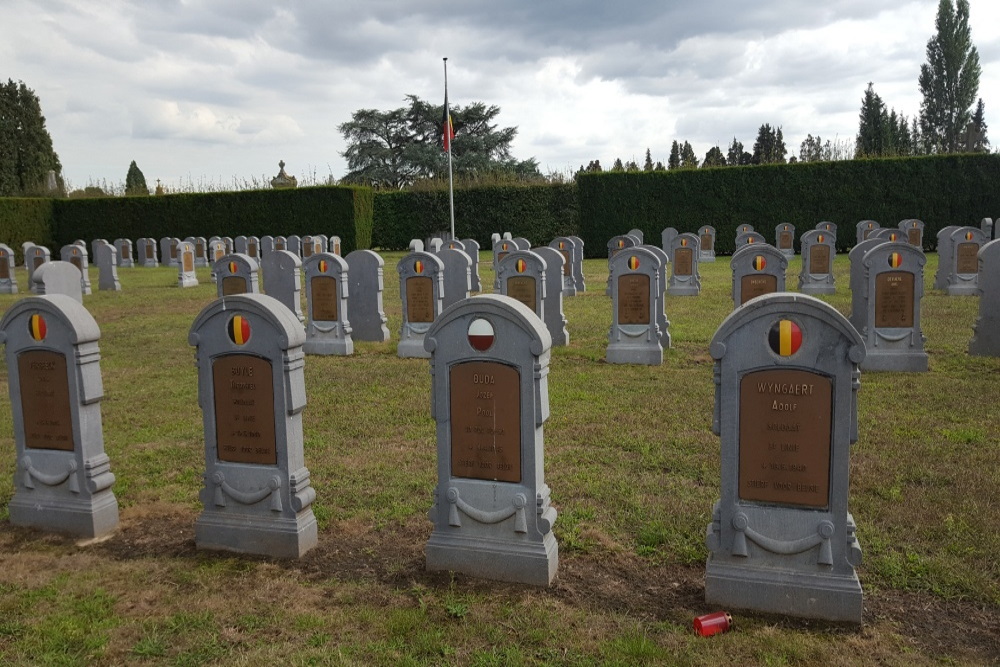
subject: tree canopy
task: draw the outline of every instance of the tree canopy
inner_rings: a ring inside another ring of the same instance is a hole
[[[147,196],[150,194],[143,173],[138,167],[134,159],[130,164],[126,177],[125,186],[125,192],[126,196]]]
[[[49,170],[54,171],[61,189],[61,164],[54,150],[51,137],[45,126],[45,118],[42,114],[40,102],[36,94],[23,83],[9,80],[4,84],[0,84],[0,196],[19,196],[49,194],[46,184]]]

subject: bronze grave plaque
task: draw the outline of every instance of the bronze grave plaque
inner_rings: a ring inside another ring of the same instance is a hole
[[[154,258],[154,248],[152,243],[147,243],[145,247],[145,256],[148,261]]]
[[[496,362],[467,362],[453,365],[450,371],[451,458],[452,476],[517,483],[521,481],[520,402],[520,377],[516,368]]]
[[[198,240],[195,245],[197,257],[201,257],[205,256],[204,242]]]
[[[130,259],[130,252],[131,252],[129,243],[123,243],[121,247],[121,259],[126,260]]]
[[[5,280],[10,279],[10,272],[8,256],[4,255],[0,257],[0,279]]]
[[[567,276],[571,275],[572,262],[569,251],[563,250],[559,250],[565,260],[563,267],[563,275]]]
[[[742,305],[751,299],[761,295],[773,293],[777,291],[777,276],[771,275],[766,275],[752,274],[741,277],[741,300],[740,305]]]
[[[782,231],[779,235],[779,249],[792,249],[793,245],[793,236],[791,232],[787,231]]]
[[[63,354],[46,350],[28,350],[18,355],[18,369],[24,433],[24,445],[29,448],[73,451],[75,446],[72,425],[69,384],[66,358]]]
[[[274,410],[273,378],[271,363],[264,358],[245,354],[233,354],[217,357],[212,363],[216,427],[217,454],[219,461],[275,465],[277,461]]]
[[[222,279],[222,292],[223,296],[243,294],[247,293],[247,283],[246,279],[240,276],[227,276]]]
[[[311,279],[311,305],[310,320],[315,321],[338,321],[338,290],[336,278],[332,276],[316,276]],[[408,298],[412,296],[408,292]]]
[[[682,247],[674,249],[674,276],[691,276],[693,272],[693,248]]]
[[[881,328],[912,327],[914,322],[914,273],[898,271],[896,272],[884,272],[877,275],[875,290],[875,328]]]
[[[918,228],[911,228],[908,232],[908,240],[911,245],[918,246],[922,246],[921,239],[921,230]]]
[[[184,252],[182,257],[183,269],[184,272],[191,272],[194,270],[193,261],[193,252]]]
[[[961,274],[977,274],[979,269],[978,260],[978,254],[980,247],[978,243],[961,243],[957,245],[956,254],[956,273]]]
[[[642,274],[627,274],[619,277],[618,282],[618,325],[650,325],[650,276]]]
[[[740,384],[739,431],[739,499],[746,501],[824,508],[829,505],[829,476],[831,459],[832,381],[824,376],[804,370],[781,369],[760,371],[746,374]]]
[[[177,242],[171,241],[169,245],[170,251],[170,260],[177,260],[177,253],[178,249],[177,246]]]
[[[701,235],[701,239],[700,243],[702,251],[708,251],[712,250],[714,239],[713,235],[709,233],[704,233],[706,234]]]
[[[536,312],[536,281],[534,277],[528,276],[514,276],[507,279],[507,295],[528,307],[532,312]]]
[[[821,244],[815,244],[810,247],[809,266],[809,274],[825,275],[830,273],[830,246]]]
[[[39,255],[33,258],[33,270],[37,269],[40,266],[46,261],[43,255]]]
[[[507,256],[508,252],[501,252],[497,253],[497,264],[498,264]]]
[[[79,269],[82,275],[84,268],[83,270],[82,258],[78,255],[72,255],[70,258],[70,263],[78,269]]]
[[[251,240],[247,242],[247,254],[252,258],[257,259],[257,243]]]
[[[428,277],[419,277],[415,276],[406,278],[407,310],[407,321],[413,323],[430,323],[434,321],[435,317],[433,286],[432,279]]]

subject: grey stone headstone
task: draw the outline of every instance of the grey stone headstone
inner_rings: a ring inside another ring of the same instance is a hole
[[[179,243],[179,239],[171,237],[164,237],[159,240],[161,263],[165,266],[176,268],[179,264],[179,259],[177,253],[177,243]]]
[[[246,254],[255,260],[259,262],[261,254],[260,249],[260,240],[255,236],[249,236],[247,239],[247,247]]]
[[[491,235],[491,246],[495,244],[497,242],[502,238],[500,234],[495,232]]]
[[[303,260],[307,259],[317,252],[323,252],[326,250],[321,250],[317,251],[315,243],[311,235],[306,235],[301,237],[300,242],[300,255]]]
[[[274,246],[273,250],[278,251],[276,250],[288,251],[288,245],[286,237],[282,236],[275,236],[274,239]]]
[[[443,239],[436,237],[429,239],[427,243],[427,247],[431,253],[438,254],[441,250],[443,246]]]
[[[899,229],[904,231],[906,235],[906,240],[913,245],[922,249],[923,243],[923,236],[925,225],[921,220],[915,219],[907,219],[899,222],[898,225]]]
[[[437,254],[444,267],[444,288],[442,310],[454,303],[470,297],[471,275],[471,260],[465,252],[461,250],[444,247]]]
[[[703,225],[698,231],[700,253],[699,258],[699,262],[715,262],[716,258],[715,251],[716,229],[710,225]]]
[[[737,225],[735,237],[738,238],[743,234],[756,231],[752,225],[744,224]]]
[[[212,262],[209,260],[207,243],[205,237],[193,237],[184,240],[194,243],[195,253],[195,267],[205,268],[211,266]]]
[[[233,239],[233,248],[234,254],[240,254],[249,255],[248,250],[247,237],[243,235],[239,235]]]
[[[862,220],[856,224],[856,244],[868,239],[874,231],[880,229],[880,226],[878,222],[871,220]]]
[[[802,260],[802,265],[798,283],[800,292],[811,295],[836,293],[833,265],[836,254],[835,241],[834,237],[826,231],[813,229],[803,234],[800,240],[800,245]]]
[[[837,232],[838,225],[830,221],[822,221],[816,224],[815,229],[825,231],[831,233],[834,238],[835,243],[836,242]]]
[[[198,281],[195,269],[195,248],[193,243],[187,242],[179,242],[177,246],[178,272],[178,287],[185,288],[198,286]]]
[[[479,269],[479,259],[480,245],[476,240],[469,238],[467,239],[462,239],[465,251],[472,262],[470,273],[470,291],[477,292],[483,291]]]
[[[530,250],[532,246],[531,242],[527,238],[521,237],[514,237],[512,240],[515,244],[519,250]]]
[[[723,322],[710,343],[710,354],[715,360],[715,401],[712,430],[721,437],[720,499],[715,503],[705,539],[709,550],[705,578],[705,599],[709,605],[839,622],[862,623],[863,592],[855,569],[861,562],[861,549],[855,535],[857,527],[849,510],[850,445],[858,439],[857,394],[860,383],[859,363],[866,357],[865,345],[852,325],[831,306],[809,295],[784,293],[763,296],[732,312]]]
[[[135,259],[131,240],[123,238],[115,239],[114,246],[117,253],[117,265],[122,268],[131,268],[135,266]]]
[[[11,524],[89,538],[103,536],[118,526],[118,503],[111,488],[115,480],[104,447],[100,403],[104,393],[100,368],[99,327],[88,311],[77,301],[63,294],[22,298],[8,309],[0,322],[0,342],[5,344],[16,456],[14,494],[8,506]],[[62,262],[51,262],[43,266],[46,271]],[[79,290],[79,276],[73,281]],[[78,272],[71,264],[66,268]]]
[[[412,252],[424,252],[424,244],[422,240],[418,239],[412,239],[409,244],[408,249]]]
[[[245,254],[239,253],[233,253],[222,257],[212,265],[212,273],[215,277],[218,297],[250,293],[260,293],[258,277],[259,266],[256,260]]]
[[[466,251],[465,243],[456,239],[452,239],[443,242],[442,248],[456,249]]]
[[[573,252],[574,250],[573,261],[573,274],[576,285],[576,289],[578,293],[587,291],[583,271],[584,243],[582,238],[574,235],[569,237],[574,243]]]
[[[863,370],[921,372],[928,371],[928,356],[924,350],[924,339],[920,322],[923,291],[923,269],[926,259],[922,251],[904,241],[880,243],[867,252],[862,259],[865,275],[861,295],[864,300],[865,318],[858,329],[866,345],[867,355],[861,366]]]
[[[81,304],[83,303],[83,294],[79,269],[72,263],[60,261],[52,261],[41,264],[33,273],[31,291],[37,295],[54,294],[67,296]]]
[[[438,481],[430,514],[434,528],[425,549],[427,569],[453,571],[483,578],[541,586],[550,585],[558,570],[558,547],[552,528],[557,516],[544,475],[544,423],[549,417],[547,382],[551,343],[547,330],[530,309],[513,299],[498,295],[479,295],[454,305],[441,315],[427,334],[425,346],[431,357],[432,413],[437,425]]]
[[[667,227],[661,231],[661,247],[664,251],[669,253],[672,241],[678,234],[678,230],[672,227]]]
[[[321,247],[317,252],[329,252],[329,237],[324,234],[318,234],[313,237],[317,240]]]
[[[95,244],[94,252],[95,258],[99,273],[98,289],[102,291],[121,291],[121,286],[117,272],[117,252],[114,246],[107,243]]]
[[[152,238],[144,237],[137,240],[138,258],[139,266],[146,268],[151,268],[159,266],[158,255],[158,245],[156,240]]]
[[[293,313],[300,323],[304,323],[305,319],[301,306],[301,261],[298,256],[286,250],[275,250],[263,259],[262,268],[265,293],[281,302]]]
[[[91,240],[91,250],[88,259],[93,258],[96,264],[96,249],[99,244],[106,244],[110,243],[105,239],[99,238]]]
[[[641,247],[648,250],[657,256],[660,263],[658,279],[658,285],[660,305],[656,314],[657,324],[660,334],[660,340],[661,346],[665,349],[671,348],[671,338],[669,332],[669,328],[670,324],[667,318],[665,310],[665,300],[663,293],[669,282],[667,271],[670,264],[669,256],[667,252],[657,246],[650,244],[643,244]]]
[[[302,256],[301,239],[299,235],[293,235],[288,236],[286,240],[286,250],[295,254],[301,258]]]
[[[518,248],[510,239],[500,239],[495,241],[492,248],[493,256],[493,267],[495,276],[494,283],[494,291],[499,293],[500,289],[500,281],[498,271],[499,264],[508,253],[518,250]]]
[[[234,251],[234,246],[232,237],[225,236],[221,239],[225,245],[226,254],[232,254]]]
[[[606,289],[605,293],[610,296],[612,293],[612,280],[610,270],[610,266],[612,261],[615,256],[625,249],[634,247],[638,245],[636,239],[627,235],[617,235],[610,238],[607,244],[609,275],[606,284]],[[669,253],[669,248],[664,249]]]
[[[308,321],[306,328],[306,340],[303,348],[306,354],[347,356],[353,354],[352,324],[350,320],[348,263],[340,256],[325,252],[312,254],[302,265],[305,274]]]
[[[752,231],[744,232],[737,236],[734,246],[734,252],[739,250],[749,245],[761,245],[766,244],[766,240],[761,233],[750,230]]]
[[[399,343],[397,347],[397,355],[402,358],[430,358],[430,353],[424,349],[424,337],[442,310],[444,286],[444,265],[437,255],[425,252],[413,252],[404,256],[396,266],[400,277],[400,295],[402,303],[402,323]]]
[[[952,232],[950,237],[952,258],[949,262],[950,271],[946,278],[946,292],[949,296],[968,295],[978,295],[978,273],[979,267],[978,256],[979,248],[990,240],[981,229],[973,227],[960,227]]]
[[[637,228],[633,228],[626,234],[633,237],[637,240],[637,245],[644,245],[644,236],[643,231]]]
[[[974,333],[969,345],[968,351],[970,355],[981,356],[1000,356],[1000,240],[994,240],[983,244],[978,253],[979,269],[978,291],[979,295],[979,314],[973,328]]]
[[[35,292],[36,286],[42,283],[36,283],[33,276],[34,272],[41,266],[51,261],[49,249],[43,246],[33,245],[25,252],[25,265],[28,276],[27,278],[29,291]]]
[[[30,249],[35,246],[35,242],[27,241],[22,243],[22,259],[27,267],[27,259]]]
[[[18,294],[18,287],[15,272],[15,255],[12,249],[7,245],[0,243],[0,294]]]
[[[510,232],[504,232],[502,235],[502,240],[512,240],[512,236]]]
[[[980,225],[981,231],[983,232],[987,239],[992,239],[993,235],[993,231],[994,221],[990,218],[982,218]]]
[[[353,338],[361,341],[384,342],[390,340],[390,332],[387,326],[387,317],[384,311],[383,297],[384,285],[384,259],[372,250],[361,249],[350,252],[345,259],[348,266],[348,310],[350,314]]]
[[[497,272],[500,283],[500,294],[511,298],[521,303],[531,310],[542,322],[546,323],[546,307],[552,304],[547,302],[548,286],[546,279],[548,267],[544,258],[536,252],[528,250],[516,250],[507,255],[500,263]],[[551,331],[546,327],[551,336]]]
[[[779,223],[775,229],[775,247],[783,254],[789,257],[795,257],[795,252],[794,242],[795,236],[795,226],[788,223]]]
[[[543,310],[544,316],[543,320],[550,334],[553,346],[565,346],[569,344],[569,333],[567,327],[568,322],[563,309],[563,294],[562,290],[566,258],[559,250],[550,246],[542,246],[534,249],[535,253],[542,257],[546,264],[546,287]]]
[[[334,253],[332,254],[342,255],[342,251],[341,247],[342,243],[340,237],[336,235],[331,235],[329,238],[329,252]]]
[[[208,241],[208,252],[209,266],[212,266],[228,254],[226,251],[225,243],[220,239],[217,239]]]
[[[771,245],[764,243],[752,243],[734,253],[730,261],[732,273],[732,293],[735,307],[739,308],[749,300],[765,294],[786,291],[786,273],[788,262],[788,258]]]
[[[889,227],[885,227],[873,231],[868,238],[879,238],[888,242],[907,241],[906,234],[898,228]]]
[[[88,256],[86,248],[75,243],[69,245],[63,246],[60,252],[60,260],[71,263],[80,271],[81,290],[82,294],[87,295],[92,294],[92,288],[89,276],[89,267]]]
[[[561,290],[564,297],[575,296],[577,292],[576,287],[576,283],[573,271],[575,255],[574,247],[575,243],[571,237],[557,237],[550,242],[549,247],[558,251],[564,258],[561,280],[562,284]]]
[[[304,329],[291,312],[275,299],[260,293],[221,297],[205,307],[193,322],[187,341],[195,347],[198,372],[199,403],[202,408],[205,444],[205,470],[200,498],[204,508],[195,525],[195,542],[198,549],[222,550],[281,558],[299,558],[318,543],[317,525],[311,506],[316,497],[304,459],[301,413],[306,403],[304,375]]]
[[[867,320],[866,270],[863,262],[864,256],[869,250],[888,241],[878,237],[873,237],[854,246],[848,254],[850,265],[850,289],[852,300],[852,308],[849,320],[860,332]]]
[[[683,233],[675,237],[671,244],[669,252],[671,272],[667,289],[667,294],[674,296],[696,296],[700,294],[701,285],[699,269],[700,247],[699,237],[690,233]]]
[[[616,254],[610,261],[610,277],[612,288],[612,323],[609,333],[609,341],[605,359],[610,363],[650,365],[662,364],[663,351],[657,313],[663,312],[662,296],[664,291],[660,283],[660,259],[650,250],[640,247],[629,247]]]
[[[264,259],[269,254],[275,250],[275,240],[273,236],[266,235],[260,238],[260,259]]]

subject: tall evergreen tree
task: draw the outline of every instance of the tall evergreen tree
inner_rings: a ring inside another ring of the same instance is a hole
[[[972,116],[967,133],[966,144],[965,148],[967,152],[975,152],[979,153],[988,152],[990,147],[990,143],[987,136],[987,131],[988,127],[985,121],[985,112],[983,100],[980,98],[977,103],[976,109]]]
[[[716,145],[708,150],[702,163],[702,167],[715,167],[726,166],[726,157],[722,152],[720,146]]]
[[[962,148],[962,141],[972,114],[971,109],[977,97],[981,69],[977,48],[972,44],[969,23],[969,0],[958,0],[955,6],[951,0],[940,0],[936,20],[936,34],[928,41],[926,49],[927,62],[921,66],[918,82],[922,97],[920,113],[920,128],[924,143],[929,152],[956,152]]]
[[[622,172],[626,170],[620,158],[616,158],[612,166],[610,171],[615,172]]]
[[[681,168],[692,169],[697,169],[699,162],[690,143],[685,141],[681,149],[680,155],[681,161]]]
[[[760,126],[757,139],[754,145],[754,151],[751,159],[753,164],[782,164],[786,162],[787,148],[783,139],[782,128],[773,128],[767,123]]]
[[[678,169],[681,165],[680,147],[677,141],[675,139],[672,143],[671,150],[668,159],[668,169]]]
[[[749,161],[745,158],[748,154],[744,152],[744,145],[734,137],[732,142],[728,148],[726,159],[727,166],[736,166],[749,164]]]
[[[643,167],[643,171],[652,171],[654,168],[654,164],[651,157],[651,152],[649,148],[646,149],[645,159]]]
[[[855,158],[875,157],[885,155],[888,132],[886,127],[887,115],[885,104],[880,96],[874,91],[873,83],[869,82],[863,97],[859,117],[859,127],[855,145]]]
[[[147,196],[150,194],[143,173],[138,167],[134,159],[130,164],[126,177],[125,186],[125,192],[126,196]]]
[[[9,79],[6,84],[0,84],[0,196],[17,196],[47,194],[46,183],[49,170],[56,172],[57,182],[61,183],[61,164],[54,150],[51,137],[45,126],[45,118],[42,114],[39,100],[35,93],[22,82],[16,83]]]

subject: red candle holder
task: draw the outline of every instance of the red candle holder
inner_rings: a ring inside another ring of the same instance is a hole
[[[732,626],[732,617],[728,612],[720,611],[696,617],[693,622],[693,626],[696,633],[701,636],[707,637],[728,631]]]

